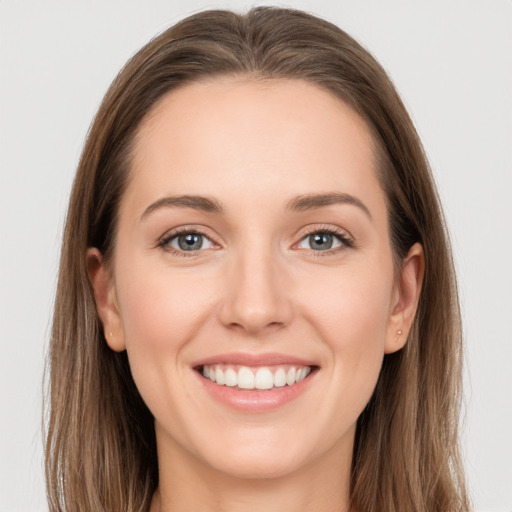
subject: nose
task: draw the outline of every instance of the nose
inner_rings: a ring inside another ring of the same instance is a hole
[[[237,329],[248,334],[256,335],[276,330],[285,326],[289,323],[293,315],[293,307],[291,299],[289,283],[286,277],[285,263],[270,251],[253,250],[249,248],[241,254],[233,255],[220,309],[220,320],[226,326],[232,329]]]

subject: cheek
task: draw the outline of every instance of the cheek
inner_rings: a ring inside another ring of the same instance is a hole
[[[307,305],[303,303],[304,311],[308,310],[309,320],[320,335],[321,341],[326,344],[331,358],[327,367],[332,369],[332,382],[338,389],[342,389],[350,405],[358,415],[369,399],[377,381],[383,358],[391,305],[392,285],[392,268],[389,264],[389,271],[384,267],[377,266],[358,271],[351,268],[350,272],[340,272],[339,279],[326,279],[321,286],[316,286],[313,293],[308,294]]]
[[[212,301],[208,294],[204,281],[192,272],[184,275],[170,272],[169,268],[155,265],[138,265],[134,262],[118,269],[116,282],[119,306],[127,351],[134,380],[143,395],[154,395],[150,390],[181,376],[185,369],[183,353],[189,341],[193,339],[208,314]]]
[[[349,269],[340,271],[339,276],[335,275],[326,276],[321,283],[318,279],[314,289],[304,290],[303,296],[307,297],[307,307],[304,300],[303,306],[309,310],[311,319],[323,333],[324,337],[335,351],[342,350],[364,351],[364,347],[376,346],[383,346],[385,340],[386,328],[390,314],[392,286],[392,280],[385,277],[391,274],[384,269],[370,269],[359,270]]]
[[[127,347],[142,344],[156,349],[160,348],[168,350],[172,346],[177,346],[192,335],[194,330],[200,322],[201,315],[208,309],[208,305],[211,301],[208,295],[204,282],[198,275],[192,272],[178,274],[171,272],[167,269],[149,265],[141,266],[138,270],[136,265],[131,267],[129,272],[120,271],[117,286],[119,297],[119,303]]]
[[[205,322],[212,302],[205,288],[205,282],[193,275],[178,275],[161,266],[139,265],[134,264],[126,267],[129,271],[123,274],[120,268],[117,286],[126,347],[133,379],[144,401],[155,417],[173,431],[186,432],[182,417],[177,412],[187,407],[193,397],[188,395],[194,391],[181,384],[186,380],[190,368],[186,364],[187,348]]]

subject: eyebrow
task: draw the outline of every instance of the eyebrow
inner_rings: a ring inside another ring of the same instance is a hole
[[[287,204],[287,209],[293,212],[302,212],[336,204],[347,204],[355,206],[359,208],[372,220],[371,213],[364,203],[356,197],[348,194],[336,192],[325,193],[302,195],[298,196],[290,200]],[[224,211],[221,203],[213,198],[195,195],[180,195],[178,196],[170,196],[159,199],[147,207],[141,215],[140,220],[142,220],[150,214],[158,209],[172,207],[188,208],[201,211],[220,214]]]
[[[156,210],[166,207],[177,207],[194,209],[210,213],[222,213],[223,211],[222,205],[217,201],[215,199],[202,196],[190,195],[181,195],[177,196],[171,196],[159,199],[146,208],[140,218],[142,220]]]
[[[371,219],[372,219],[371,213],[365,204],[358,198],[349,194],[334,192],[324,193],[298,196],[289,201],[287,205],[288,209],[295,212],[302,212],[336,204],[347,204],[355,206],[359,208]]]

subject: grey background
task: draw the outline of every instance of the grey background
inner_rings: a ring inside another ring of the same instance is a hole
[[[391,74],[412,115],[432,163],[452,235],[462,299],[467,349],[466,400],[463,442],[475,510],[512,512],[512,338],[510,326],[512,315],[512,26],[512,1],[508,0],[400,0],[292,0],[280,2],[321,15],[339,25],[370,49]],[[71,182],[88,126],[111,80],[132,53],[157,33],[186,15],[204,8],[227,7],[244,10],[253,4],[244,0],[209,2],[202,0],[87,0],[65,1],[1,0],[0,13],[0,512],[45,511],[40,428],[43,360],[47,342],[63,221]]]

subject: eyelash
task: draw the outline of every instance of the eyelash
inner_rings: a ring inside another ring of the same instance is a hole
[[[354,241],[345,231],[328,226],[321,226],[309,229],[294,246],[298,244],[308,237],[314,234],[328,234],[337,238],[340,242],[342,246],[321,251],[310,250],[312,255],[316,257],[328,256],[336,253],[343,249],[356,247]],[[202,232],[191,228],[181,228],[163,237],[158,243],[158,247],[167,252],[175,256],[188,257],[196,256],[200,250],[194,251],[186,251],[175,249],[169,245],[171,241],[180,236],[184,235],[193,234],[201,236],[206,238],[215,244],[213,240]]]
[[[199,251],[187,251],[179,250],[174,248],[169,245],[172,240],[180,236],[185,235],[193,234],[198,235],[211,240],[208,236],[201,232],[195,229],[191,228],[180,228],[165,236],[158,242],[158,247],[174,256],[191,257],[196,256]]]
[[[355,246],[354,240],[343,230],[335,228],[331,226],[321,226],[312,228],[304,234],[298,243],[302,242],[306,238],[314,234],[328,234],[337,238],[341,243],[340,247],[319,251],[311,250],[311,254],[315,257],[322,257],[331,255],[348,248],[354,248]]]

